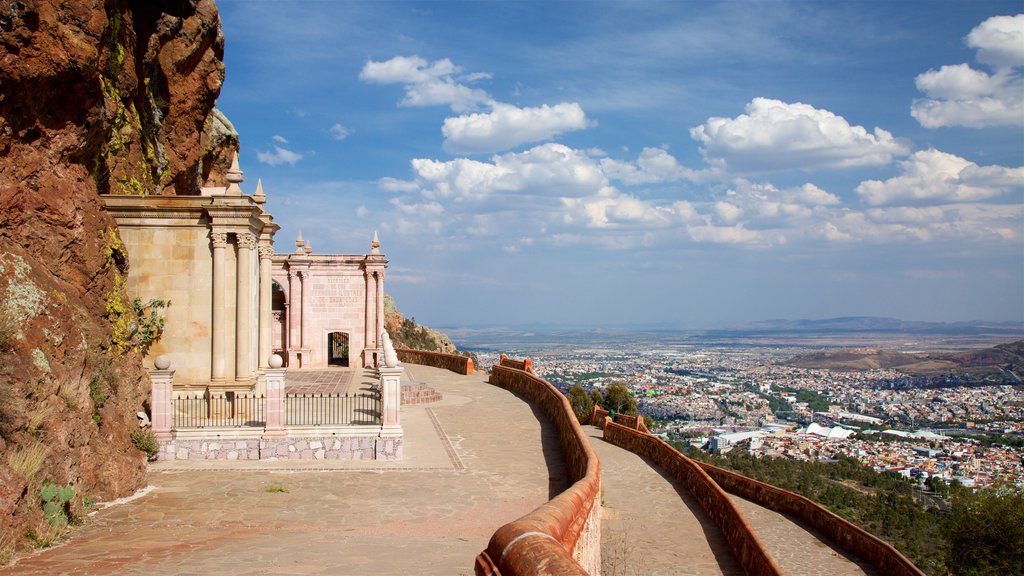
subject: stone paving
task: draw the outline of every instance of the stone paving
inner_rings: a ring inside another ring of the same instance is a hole
[[[873,575],[877,572],[868,564],[862,562],[833,546],[828,538],[798,520],[766,508],[737,496],[730,495],[778,563],[784,573],[805,576],[834,576]]]
[[[717,574],[742,575],[744,571],[732,554],[721,532],[683,486],[642,457],[604,441],[600,428],[584,426],[601,461],[602,479],[602,576],[708,575]]]
[[[338,367],[319,370],[287,370],[286,375],[286,392],[290,394],[345,394],[353,391],[352,383],[354,375],[363,373],[361,369],[345,368]]]
[[[99,511],[62,546],[23,557],[0,574],[51,575],[194,575],[217,574],[258,575],[336,575],[473,574],[473,561],[499,526],[520,517],[567,487],[566,474],[554,430],[531,406],[503,389],[484,383],[486,374],[464,377],[444,370],[407,365],[406,377],[428,382],[444,394],[444,400],[427,405],[403,407],[402,418],[406,434],[405,460],[398,462],[234,462],[228,470],[223,462],[167,462],[151,467],[149,481],[153,491],[132,502]]]

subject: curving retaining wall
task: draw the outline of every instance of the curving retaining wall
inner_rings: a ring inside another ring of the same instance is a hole
[[[399,361],[407,363],[424,365],[439,368],[446,369],[459,374],[470,375],[474,374],[474,366],[471,358],[456,354],[449,354],[434,352],[400,348],[396,350]]]
[[[892,546],[852,523],[836,515],[822,506],[803,496],[700,461],[699,466],[719,485],[725,490],[777,512],[797,517],[831,539],[837,546],[874,566],[880,573],[892,576],[925,576],[923,572]]]
[[[500,355],[499,361],[499,365],[533,373],[532,365],[532,361],[529,357],[522,360],[517,360],[510,358],[504,353]]]
[[[769,553],[756,533],[723,489],[694,461],[686,457],[658,437],[606,420],[604,427],[604,439],[615,445],[650,459],[684,486],[721,530],[734,554],[748,575],[755,576],[777,576],[782,574],[781,568]]]
[[[600,575],[600,463],[565,396],[551,384],[527,371],[498,364],[492,367],[490,383],[517,393],[539,407],[557,430],[568,473],[574,482],[568,489],[530,513],[499,528],[492,537],[487,547],[476,559],[475,570],[478,576],[494,575],[515,576],[539,575],[566,576],[590,574],[596,576]]]

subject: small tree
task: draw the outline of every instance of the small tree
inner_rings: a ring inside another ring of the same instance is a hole
[[[628,389],[622,382],[614,381],[605,389],[604,398],[604,406],[607,410],[629,415],[638,415],[638,411],[637,402]]]
[[[587,393],[580,384],[575,384],[568,390],[567,397],[579,422],[582,423],[591,415],[594,405],[594,400]]]

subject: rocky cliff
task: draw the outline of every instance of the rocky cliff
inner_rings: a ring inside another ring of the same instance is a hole
[[[20,0],[0,5],[0,307],[0,561],[17,543],[45,544],[60,527],[44,519],[39,487],[44,483],[72,484],[76,495],[65,511],[73,517],[91,502],[127,495],[145,483],[145,455],[133,446],[129,436],[148,396],[149,384],[136,343],[137,320],[123,290],[130,264],[112,220],[105,214],[99,194],[196,194],[225,153],[210,141],[237,146],[237,139],[212,112],[224,77],[223,44],[218,14],[212,0],[61,0]]]
[[[456,347],[447,335],[439,331],[417,324],[414,319],[405,317],[398,309],[393,298],[389,294],[385,294],[384,300],[385,316],[385,327],[391,337],[395,347],[429,351],[453,354],[458,352]]]

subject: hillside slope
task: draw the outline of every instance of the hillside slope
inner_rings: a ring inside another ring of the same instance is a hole
[[[149,384],[137,346],[139,320],[123,291],[130,264],[112,219],[104,212],[99,194],[193,194],[216,167],[220,152],[206,148],[205,134],[224,74],[219,16],[212,0],[167,0],[129,3],[123,0],[67,0],[58,2],[13,2],[0,9],[0,294],[0,484],[0,557],[32,533],[37,543],[51,539],[56,531],[43,517],[40,489],[42,483],[71,484],[76,492],[67,512],[74,516],[83,513],[83,503],[128,495],[145,483],[145,454],[134,447],[129,436],[148,397]]]

